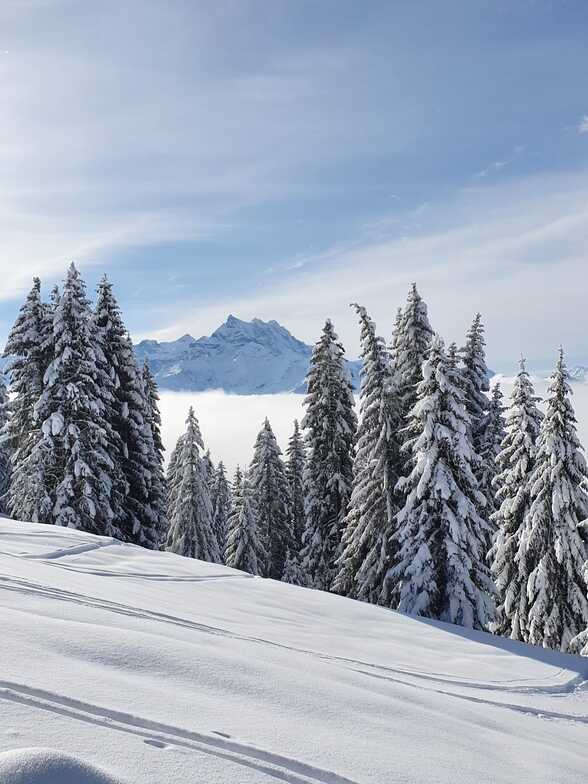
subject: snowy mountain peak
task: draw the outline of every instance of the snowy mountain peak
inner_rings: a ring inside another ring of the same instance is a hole
[[[586,366],[579,365],[570,370],[570,377],[572,381],[582,382],[584,383],[588,382],[588,367]]]
[[[231,314],[211,335],[195,339],[190,334],[170,342],[144,340],[135,347],[140,361],[147,358],[160,387],[166,389],[189,391],[201,391],[218,388],[236,394],[261,394],[305,391],[305,380],[313,348],[295,337],[276,320],[264,321],[258,318],[246,322]],[[353,361],[349,365],[351,377],[356,381],[359,374],[359,363]]]

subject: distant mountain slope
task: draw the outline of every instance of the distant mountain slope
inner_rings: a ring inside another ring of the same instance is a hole
[[[584,383],[588,382],[588,367],[582,365],[578,365],[570,370],[570,380]]]
[[[161,388],[179,391],[202,391],[210,389],[219,389],[238,394],[266,394],[284,392],[304,392],[306,376],[312,351],[312,347],[296,339],[289,331],[274,320],[267,322],[257,319],[247,323],[231,315],[211,336],[195,339],[188,334],[172,342],[142,341],[135,348],[141,363],[146,357]],[[358,382],[360,361],[349,362],[349,370],[356,387]]]

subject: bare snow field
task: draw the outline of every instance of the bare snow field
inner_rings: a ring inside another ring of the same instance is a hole
[[[585,782],[588,732],[588,661],[433,622],[418,620],[351,600],[254,577],[224,567],[155,552],[66,529],[2,520],[0,524],[0,752],[22,750],[19,754],[0,755],[0,783],[69,784],[67,777],[48,777],[51,764],[80,770],[76,784],[118,781],[128,784],[276,784],[420,784]],[[29,778],[10,777],[19,759],[32,773]],[[36,746],[54,750],[59,755],[29,751]]]
[[[292,432],[294,418],[302,419],[304,412],[303,404],[304,396],[300,394],[288,393],[265,395],[244,395],[226,394],[221,389],[198,393],[161,391],[161,406],[164,441],[168,457],[184,427],[189,406],[193,405],[200,424],[206,448],[210,449],[215,463],[222,459],[231,475],[237,464],[244,466],[250,461],[256,436],[267,415],[283,451]],[[582,444],[588,448],[588,384],[579,382],[572,385],[574,395],[572,399],[579,425],[578,433]],[[496,376],[494,380],[500,381],[506,404],[512,391],[514,377]],[[537,395],[544,399],[547,393],[548,382],[543,379],[533,378]]]

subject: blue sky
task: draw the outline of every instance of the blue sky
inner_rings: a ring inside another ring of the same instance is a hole
[[[347,306],[352,299],[365,303],[386,336],[412,279],[429,302],[433,326],[448,338],[459,340],[476,309],[485,314],[491,363],[508,371],[522,350],[534,363],[546,364],[562,342],[574,361],[588,361],[588,89],[588,2],[559,0],[457,1],[237,0],[86,2],[67,0],[5,0],[0,7],[0,78],[4,116],[0,128],[0,335],[5,335],[34,273],[41,276],[48,291],[72,259],[83,268],[91,288],[104,270],[113,279],[133,335],[166,338],[211,332],[231,311],[241,317],[277,318],[301,338],[312,342],[326,316],[332,317],[351,354],[358,352],[357,328]]]

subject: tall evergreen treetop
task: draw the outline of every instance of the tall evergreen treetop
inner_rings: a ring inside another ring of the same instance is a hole
[[[409,430],[411,435],[403,449],[410,450],[412,470],[408,476],[399,480],[398,489],[405,495],[405,503],[397,518],[397,556],[387,578],[399,610],[404,612],[436,618],[468,627],[485,629],[495,617],[492,596],[494,589],[485,560],[485,537],[487,525],[477,511],[485,503],[472,470],[472,463],[475,458],[468,436],[468,418],[455,370],[449,363],[442,339],[437,336],[432,342],[429,355],[423,366],[423,379],[418,386],[418,399],[411,413]]]
[[[291,548],[295,556],[300,552],[305,526],[305,511],[304,507],[305,493],[304,477],[306,458],[306,449],[303,437],[300,429],[298,420],[294,420],[294,432],[290,438],[286,452],[287,459],[286,468],[286,473],[289,485],[290,507],[292,526],[292,541]]]
[[[466,334],[466,344],[460,350],[462,361],[462,376],[464,380],[465,403],[470,419],[470,425],[474,448],[480,452],[480,436],[489,407],[489,400],[485,393],[489,391],[488,369],[486,364],[484,330],[481,316],[478,312],[474,318],[471,326]]]
[[[480,474],[480,488],[486,497],[485,515],[488,519],[495,512],[498,506],[498,501],[496,497],[499,481],[497,477],[498,468],[496,459],[501,451],[505,435],[505,427],[503,397],[500,384],[496,383],[492,388],[488,411],[479,440]],[[492,535],[495,535],[495,524],[491,521]]]
[[[395,488],[399,474],[399,460],[397,438],[399,419],[398,403],[394,389],[390,360],[383,339],[376,335],[375,326],[364,307],[354,304],[360,319],[363,368],[360,395],[360,418],[354,462],[353,485],[346,528],[343,537],[343,552],[338,564],[339,570],[332,589],[345,595],[375,603],[384,601],[383,590],[385,577],[389,567],[395,527],[396,501]]]
[[[407,418],[416,401],[417,395],[417,386],[422,379],[422,366],[428,352],[433,333],[429,321],[426,303],[422,299],[414,283],[409,292],[407,300],[398,329],[395,354],[394,358],[398,391],[403,417]]]
[[[11,451],[12,477],[6,503],[10,514],[17,519],[44,522],[50,522],[51,512],[51,501],[46,491],[43,470],[45,463],[38,451],[31,457],[33,449],[42,437],[40,429],[41,423],[36,415],[35,406],[42,393],[44,374],[52,358],[52,346],[49,338],[52,334],[52,312],[42,303],[40,279],[35,278],[31,289],[9,334],[4,353],[10,360],[8,367],[12,397],[9,422],[5,423],[3,434],[6,446]]]
[[[158,458],[154,451],[154,439],[150,421],[152,414],[148,401],[142,373],[138,366],[131,339],[127,332],[110,282],[104,277],[100,283],[95,311],[95,320],[101,340],[105,362],[105,374],[114,386],[114,401],[112,405],[112,426],[121,445],[120,463],[126,486],[124,503],[120,508],[122,513],[121,526],[123,539],[156,550],[160,545],[160,538],[165,524],[160,517],[163,513],[162,485],[153,486],[153,470],[157,472]]]
[[[231,503],[233,508],[238,502],[241,496],[241,491],[243,476],[243,472],[238,464],[237,464],[231,483]]]
[[[537,404],[540,399],[536,394],[522,358],[520,368],[513,387],[506,422],[506,431],[496,461],[499,471],[496,482],[496,500],[498,508],[492,520],[497,529],[497,536],[491,551],[492,572],[497,588],[499,600],[496,623],[493,630],[498,634],[518,640],[525,640],[528,621],[527,582],[528,577],[518,556],[524,522],[529,510],[531,487],[530,477],[535,464],[536,447],[542,416]]]
[[[212,501],[213,516],[212,518],[213,532],[217,540],[221,555],[224,553],[228,528],[228,521],[231,508],[231,492],[227,478],[224,463],[220,461],[215,471],[211,497]]]
[[[281,580],[288,549],[292,541],[289,490],[285,469],[281,456],[281,452],[267,417],[256,439],[253,458],[248,473],[257,511],[259,535],[263,538],[263,543],[267,553],[268,560],[264,574],[274,579]]]
[[[201,453],[204,447],[199,425],[192,407],[190,407],[185,432],[178,441],[170,467],[169,488],[169,529],[167,543],[167,550],[184,556],[217,563],[222,562],[217,542],[212,529],[212,506],[206,473]]]
[[[225,562],[227,566],[245,571],[255,575],[263,575],[268,557],[264,547],[264,538],[258,530],[258,519],[254,496],[247,474],[243,474],[238,477],[238,490],[235,502],[229,520],[229,526],[225,554]]]
[[[314,347],[307,379],[308,391],[304,403],[307,411],[301,426],[307,430],[308,457],[306,467],[306,514],[307,524],[301,558],[303,571],[309,576],[310,585],[320,589],[329,589],[336,573],[336,561],[340,553],[340,544],[352,486],[353,466],[353,447],[357,422],[352,388],[344,362],[344,349],[338,339],[331,321],[327,319],[320,339]]]
[[[43,440],[35,445],[33,452],[43,452],[50,464],[50,470],[45,473],[45,487],[53,502],[52,518],[55,524],[84,530],[103,535],[119,535],[111,503],[113,462],[109,454],[111,446],[108,425],[104,420],[104,398],[101,386],[102,378],[98,366],[96,330],[84,283],[75,266],[72,264],[53,317],[54,357],[45,374],[44,390],[35,407],[36,414],[42,421]]]
[[[157,453],[160,456],[162,463],[165,450],[161,434],[161,429],[162,421],[159,406],[160,398],[158,386],[147,359],[145,358],[142,370],[143,383],[148,406],[148,418],[152,433],[154,445]]]
[[[530,506],[522,533],[518,556],[527,579],[528,614],[525,640],[533,644],[565,651],[573,639],[588,626],[588,603],[586,599],[586,584],[583,574],[586,557],[586,548],[578,526],[588,515],[588,495],[586,487],[586,464],[576,432],[576,420],[570,399],[572,392],[568,382],[569,376],[561,350],[548,392],[546,412],[539,432],[535,466],[530,480],[531,488]]]
[[[8,514],[8,493],[11,474],[11,453],[9,428],[10,422],[10,406],[8,392],[3,378],[0,374],[0,513],[4,514]]]
[[[145,360],[142,371],[142,377],[145,407],[145,422],[147,429],[146,445],[148,452],[149,493],[148,506],[155,523],[156,531],[153,538],[153,546],[162,547],[166,541],[168,523],[167,518],[166,495],[167,490],[164,466],[164,447],[161,435],[161,416],[159,408],[159,393],[156,381],[152,374],[147,360]]]
[[[398,307],[392,331],[392,335],[390,343],[390,347],[389,351],[392,362],[396,364],[398,356],[400,338],[402,330],[403,314],[403,308]]]

